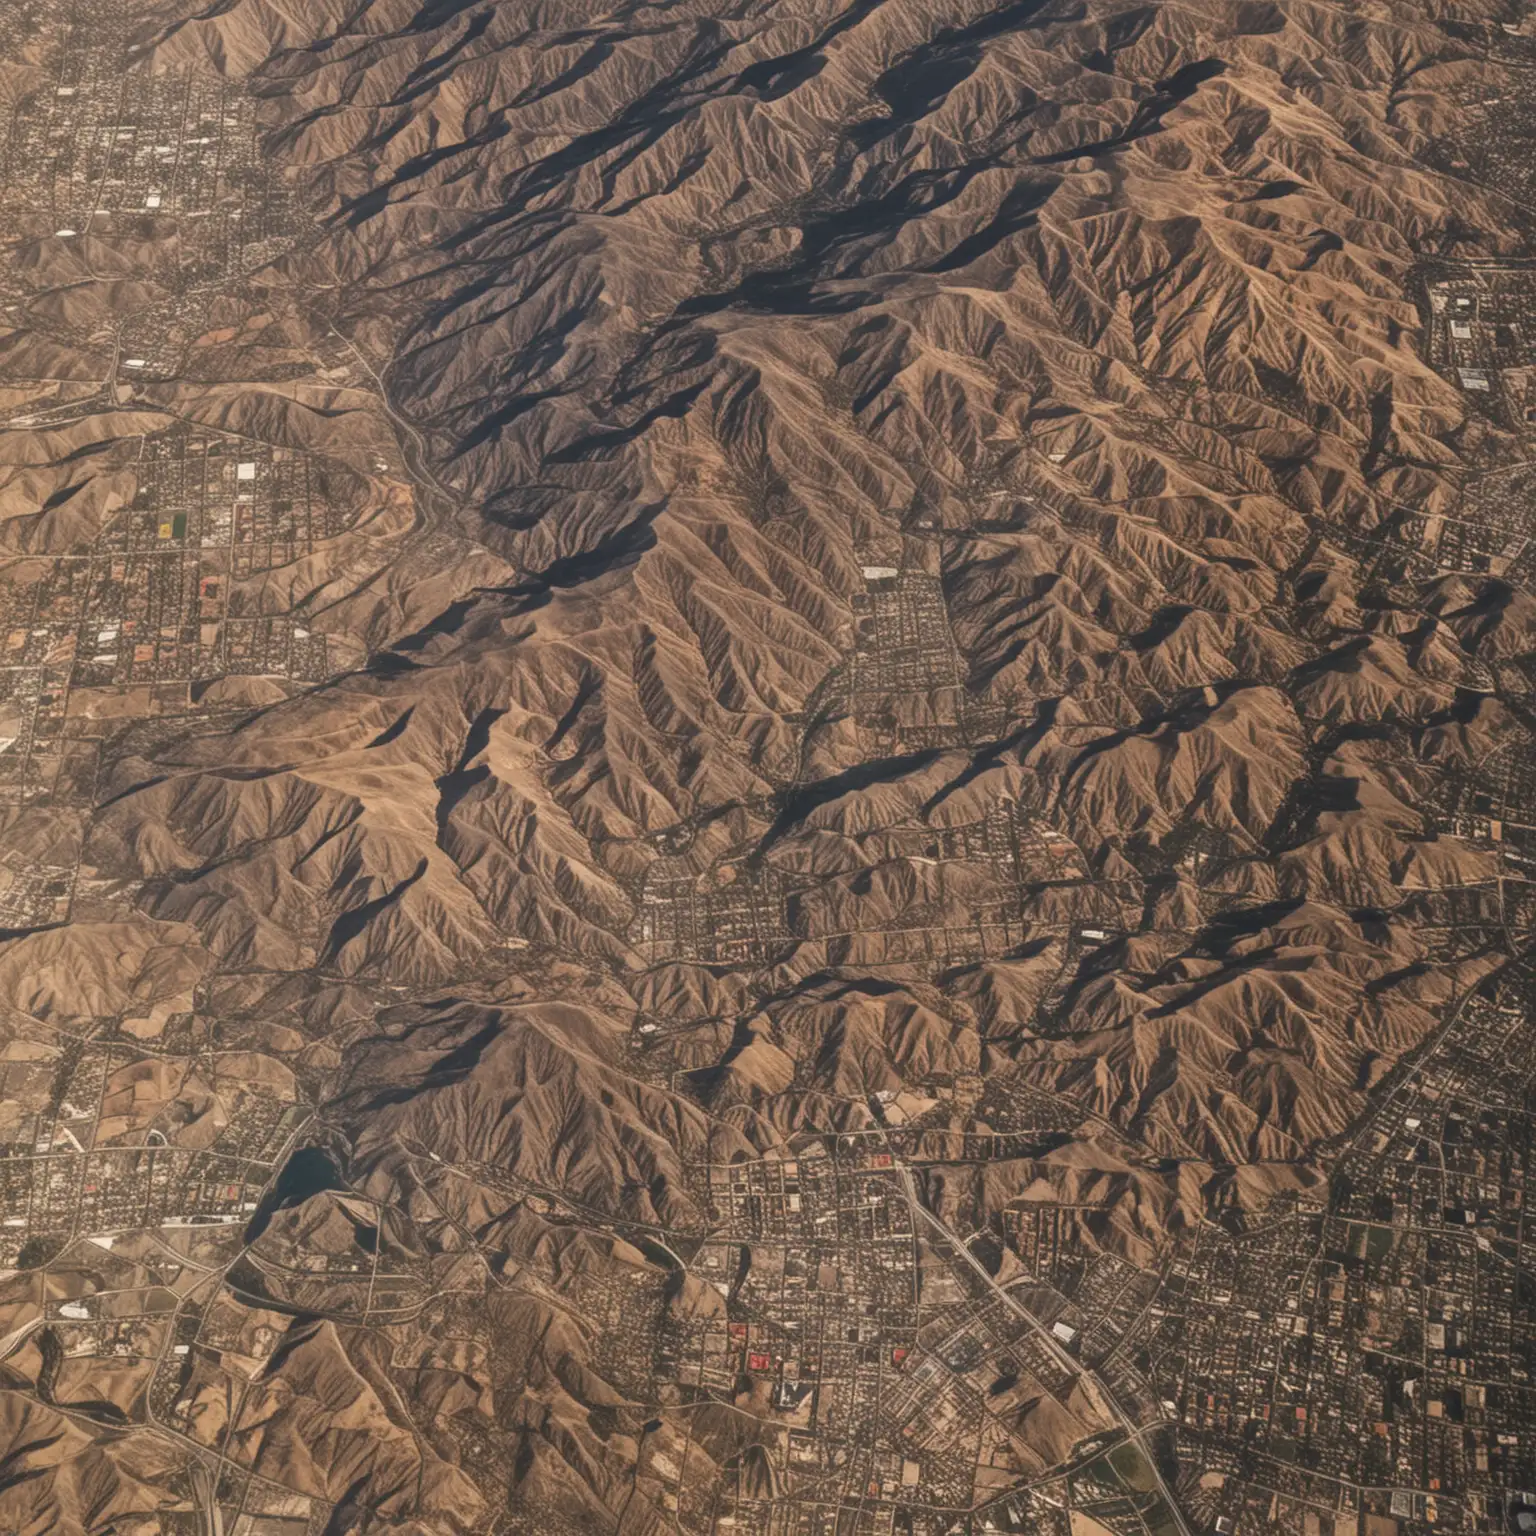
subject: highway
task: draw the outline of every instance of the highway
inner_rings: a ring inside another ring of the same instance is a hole
[[[893,1162],[900,1172],[907,1200],[915,1219],[924,1223],[953,1246],[992,1293],[1042,1340],[1054,1360],[1064,1369],[1091,1382],[1128,1437],[1140,1450],[1164,1502],[1181,1536],[1194,1536],[1145,1439],[1146,1431],[1125,1412],[1106,1383],[1090,1368],[1070,1355],[1045,1325],[997,1283],[981,1262],[951,1230],[921,1202],[910,1167],[892,1151]]]

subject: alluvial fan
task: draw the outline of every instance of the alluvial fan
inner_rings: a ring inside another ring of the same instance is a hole
[[[980,1536],[1423,1536],[1536,1529],[1535,1260],[1524,1229],[1536,1086],[1536,23],[1529,0],[398,0],[394,0],[12,0],[0,42],[0,1530],[64,1536]]]

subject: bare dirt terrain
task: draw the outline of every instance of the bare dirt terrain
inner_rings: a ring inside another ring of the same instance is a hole
[[[1059,1536],[1399,1536],[1524,1530],[1536,1517],[1536,1255],[1524,1232],[1536,1091],[1536,19],[1521,0],[547,0],[14,0],[0,55],[0,1531],[185,1536],[904,1536],[1023,1531]]]

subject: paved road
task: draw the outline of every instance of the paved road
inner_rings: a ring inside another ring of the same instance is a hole
[[[224,1536],[223,1513],[217,1498],[217,1477],[202,1461],[195,1461],[190,1470],[190,1480],[194,1495],[194,1501],[203,1513],[205,1536]]]
[[[1067,1353],[1059,1341],[1042,1322],[997,1283],[968,1247],[920,1200],[910,1167],[893,1153],[893,1160],[900,1172],[908,1202],[915,1218],[925,1223],[954,1247],[993,1294],[1042,1340],[1057,1363],[1072,1374],[1086,1378],[1094,1385],[1129,1438],[1141,1452],[1164,1502],[1181,1536],[1194,1536],[1171,1490],[1167,1485],[1145,1440],[1146,1431],[1125,1412],[1106,1383],[1091,1369]]]

